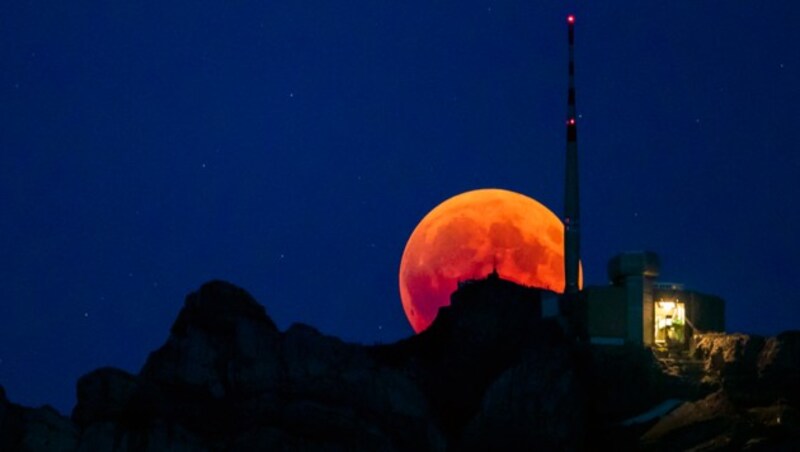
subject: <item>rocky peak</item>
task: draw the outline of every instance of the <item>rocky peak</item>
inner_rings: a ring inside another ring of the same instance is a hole
[[[170,336],[166,344],[151,354],[140,373],[146,379],[154,382],[198,391],[220,398],[227,394],[254,394],[274,386],[280,376],[280,368],[278,360],[278,329],[262,307],[244,290],[226,282],[213,281],[203,285],[198,291],[187,296],[184,306],[172,327]]]
[[[216,280],[204,284],[198,291],[187,296],[184,306],[171,329],[172,335],[183,336],[187,335],[190,328],[197,328],[212,334],[232,334],[240,322],[244,320],[263,327],[270,331],[277,332],[277,328],[272,320],[267,316],[264,308],[245,290],[227,282]]]
[[[633,344],[622,347],[595,347],[565,334],[557,319],[541,317],[534,294],[495,279],[467,287],[425,332],[393,344],[370,346],[348,343],[301,324],[280,332],[264,310],[246,291],[221,281],[212,281],[188,296],[165,344],[151,354],[137,376],[111,367],[90,372],[77,382],[78,402],[69,420],[48,408],[31,409],[8,403],[0,386],[0,450],[63,451],[110,450],[580,450],[598,444],[618,450],[705,447],[709,450],[741,449],[750,444],[796,450],[800,443],[800,384],[800,332],[784,333],[773,338],[721,334],[698,338],[694,357],[715,382],[710,390],[694,396],[681,379],[665,373],[649,349]],[[672,413],[655,409],[671,401]]]

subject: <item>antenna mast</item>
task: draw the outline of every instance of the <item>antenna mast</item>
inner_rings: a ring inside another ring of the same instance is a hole
[[[579,185],[578,174],[577,131],[577,119],[575,101],[576,95],[574,77],[575,72],[574,55],[574,32],[575,16],[570,14],[567,18],[569,49],[569,61],[568,72],[569,76],[568,103],[566,126],[567,143],[566,150],[565,203],[564,219],[565,231],[564,247],[565,263],[565,293],[574,294],[579,292],[578,280],[580,253]]]

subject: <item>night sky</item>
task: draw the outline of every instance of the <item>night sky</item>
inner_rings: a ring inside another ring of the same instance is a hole
[[[0,380],[12,401],[35,406],[47,403],[68,414],[74,403],[74,383],[80,375],[106,364],[137,373],[149,353],[163,343],[187,293],[211,279],[225,279],[250,291],[283,330],[296,321],[311,324],[325,333],[362,343],[390,342],[412,334],[399,302],[397,272],[404,245],[419,220],[442,200],[468,189],[495,187],[526,193],[562,215],[567,71],[566,14],[575,11],[584,270],[588,284],[606,284],[606,260],[619,251],[650,249],[662,256],[662,279],[726,298],[728,330],[770,334],[800,326],[800,298],[797,287],[800,151],[797,140],[800,69],[800,2],[788,0],[761,2],[704,1],[638,2],[474,1],[196,2],[6,2],[0,10]]]

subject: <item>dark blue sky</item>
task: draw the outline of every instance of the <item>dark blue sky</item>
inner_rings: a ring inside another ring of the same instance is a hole
[[[584,267],[588,283],[604,284],[606,260],[618,251],[652,249],[663,257],[662,279],[725,297],[730,330],[770,334],[800,326],[795,265],[800,248],[797,236],[800,159],[797,141],[800,68],[800,4],[792,0],[761,2],[704,1],[571,3],[518,1],[369,1],[339,2],[119,2],[93,6],[37,1],[13,2],[0,8],[0,381],[13,401],[34,405],[48,403],[67,413],[74,402],[74,384],[79,375],[106,364],[137,372],[149,352],[162,344],[186,294],[211,278],[224,278],[249,290],[282,328],[299,321],[346,339],[366,343],[393,341],[411,334],[399,301],[396,272],[405,242],[421,217],[445,198],[470,189],[496,187],[523,192],[562,213],[566,94],[566,13],[578,14],[576,38]]]

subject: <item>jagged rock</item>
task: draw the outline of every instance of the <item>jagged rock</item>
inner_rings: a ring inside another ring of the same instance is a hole
[[[322,335],[314,328],[299,323],[291,326],[284,336],[281,343],[281,355],[286,371],[286,376],[293,388],[311,392],[317,395],[326,394],[334,399],[342,396],[345,390],[331,386],[332,380],[348,372],[357,372],[363,370],[370,364],[367,356],[363,348],[352,344],[347,344],[338,339]]]
[[[640,445],[643,450],[673,451],[688,450],[720,451],[729,450],[796,450],[800,444],[800,421],[797,416],[797,409],[788,405],[779,404],[747,409],[743,409],[730,399],[723,389],[698,401],[685,403],[667,415],[642,436]]]
[[[443,441],[435,426],[430,422],[431,414],[427,401],[416,385],[398,371],[379,367],[362,346],[344,343],[338,339],[323,335],[314,329],[304,325],[293,325],[285,334],[282,344],[282,352],[290,394],[294,399],[324,401],[324,408],[314,403],[299,405],[312,410],[309,416],[297,416],[297,406],[289,404],[282,416],[296,428],[298,422],[324,436],[331,431],[341,431],[344,427],[338,424],[346,419],[350,425],[358,425],[373,433],[362,439],[363,445],[369,445],[368,450],[378,446],[385,440],[376,440],[383,435],[391,439],[391,444],[409,446],[402,449],[422,449],[436,450]],[[318,416],[320,410],[329,410],[330,416]]]
[[[800,331],[787,331],[768,339],[759,357],[758,364],[760,374],[787,372],[796,373],[800,370]]]
[[[735,409],[722,391],[710,395],[699,401],[685,403],[667,415],[642,436],[642,446],[647,449],[664,450],[686,450],[697,444],[728,446],[731,439],[725,434],[731,427],[734,421]]]
[[[163,450],[284,450],[288,451],[552,449],[577,450],[599,444],[619,449],[729,448],[755,450],[800,448],[797,413],[800,372],[800,332],[788,332],[773,338],[721,334],[698,338],[695,354],[704,369],[721,382],[717,394],[689,402],[661,419],[631,427],[619,421],[650,409],[665,398],[694,397],[684,384],[685,374],[668,375],[649,349],[632,345],[612,348],[594,347],[568,336],[559,320],[540,317],[535,289],[522,290],[497,278],[466,285],[427,331],[397,343],[370,347],[347,343],[304,325],[295,325],[282,334],[260,306],[244,290],[220,281],[210,282],[188,297],[163,346],[151,354],[137,376],[112,368],[101,368],[82,377],[77,384],[78,400],[70,421],[49,408],[28,409],[9,402],[0,386],[0,450],[158,451]]]
[[[77,443],[78,431],[75,425],[52,408],[47,405],[37,409],[21,407],[6,400],[4,389],[0,385],[0,451],[12,451],[16,450],[34,452],[54,451],[59,452],[74,451]]]
[[[575,372],[576,366],[568,348],[563,346],[527,353],[521,363],[504,372],[487,390],[482,402],[481,410],[466,427],[462,438],[455,448],[461,450],[582,450],[585,436],[585,399],[579,379]]]
[[[206,444],[179,425],[159,423],[154,423],[145,430],[127,430],[112,422],[100,422],[93,424],[84,431],[77,449],[78,452],[110,451],[121,452],[148,452],[171,451],[177,452],[186,451],[200,452],[217,449]]]
[[[350,449],[373,450],[388,450],[393,449],[391,439],[372,421],[358,415],[354,408],[343,406],[333,406],[306,400],[300,400],[289,403],[285,408],[283,414],[283,421],[288,430],[296,433],[302,438],[313,438],[317,441]]]
[[[380,380],[380,370],[369,356],[364,347],[345,343],[336,338],[323,335],[313,328],[303,325],[293,325],[286,333],[282,342],[282,356],[286,371],[286,376],[291,393],[306,398],[326,399],[338,404],[344,401],[359,402],[363,405],[369,405],[377,401],[374,395],[368,397],[366,393],[375,380]],[[420,407],[406,409],[407,414],[425,415],[424,400],[418,396],[407,403],[423,400]],[[386,404],[382,406],[375,405],[368,407],[376,411],[390,408],[389,400],[385,400]]]
[[[759,356],[757,365],[760,382],[760,387],[764,393],[764,397],[769,400],[784,398],[790,403],[800,406],[800,331],[788,331],[767,339]]]
[[[519,362],[523,352],[528,346],[558,347],[568,343],[560,326],[553,319],[541,319],[541,312],[536,303],[524,297],[537,294],[533,291],[517,291],[512,283],[496,278],[465,285],[453,295],[450,306],[441,309],[434,323],[427,330],[400,343],[375,349],[376,356],[385,365],[400,369],[414,376],[414,380],[429,401],[442,430],[451,440],[455,440],[480,409],[483,396],[489,386],[506,370]],[[498,293],[512,295],[510,299],[499,297]]]
[[[0,450],[14,450],[18,449],[21,442],[24,428],[22,407],[11,403],[6,397],[4,388],[0,385]]]
[[[282,335],[264,312],[245,292],[225,283],[211,282],[189,297],[165,345],[151,355],[140,373],[141,386],[150,390],[150,394],[138,396],[139,405],[149,405],[152,411],[146,417],[161,417],[218,439],[233,435],[269,442],[276,437],[297,438],[297,445],[305,444],[298,431],[317,437],[327,438],[325,447],[351,444],[353,435],[343,444],[339,434],[331,437],[330,433],[343,430],[342,421],[352,429],[374,432],[361,440],[366,444],[393,444],[404,449],[435,449],[431,444],[444,443],[431,419],[427,401],[415,385],[399,372],[377,366],[363,346],[348,344],[303,325],[294,325]],[[305,407],[308,415],[298,415],[298,407]],[[244,447],[239,439],[235,447]],[[217,325],[213,319],[221,319]]]
[[[264,308],[246,291],[232,284],[223,281],[215,280],[205,284],[196,292],[191,294],[187,297],[183,308],[171,329],[171,333],[178,336],[186,335],[190,328],[196,328],[218,336],[232,336],[241,319],[248,319],[271,332],[279,332],[272,320],[267,316]]]
[[[701,335],[695,338],[695,357],[705,360],[705,369],[721,381],[721,390],[697,402],[688,402],[668,415],[642,437],[642,447],[653,450],[683,450],[689,448],[708,450],[798,450],[800,446],[800,422],[797,415],[800,386],[800,332],[792,330],[767,339],[757,336],[718,333]]]
[[[590,399],[594,415],[605,422],[615,423],[641,413],[667,398],[673,397],[675,378],[665,374],[649,349],[633,344],[627,344],[623,346],[605,347],[594,347],[589,354],[591,359],[588,395]]]
[[[84,426],[94,422],[119,420],[120,416],[129,408],[129,404],[138,387],[138,382],[135,376],[121,370],[107,367],[96,370],[80,378],[77,384],[77,403],[72,414],[72,419],[78,426]]]
[[[277,328],[261,306],[245,291],[225,282],[215,281],[203,285],[199,291],[188,296],[185,305],[173,326],[167,344],[151,354],[140,373],[142,377],[157,384],[192,388],[219,398],[227,394],[241,396],[255,395],[266,390],[275,390],[281,378],[278,344],[279,334]]]
[[[706,370],[709,374],[717,376],[730,398],[738,403],[754,406],[771,404],[779,398],[787,398],[796,404],[800,401],[800,387],[797,383],[800,379],[800,331],[784,332],[775,337],[766,339],[756,335],[714,333],[695,336],[694,356],[704,360]]]
[[[4,387],[0,385],[0,424],[1,426],[5,418],[8,409],[7,406],[9,403],[6,397],[5,391]]]
[[[764,345],[764,338],[760,336],[740,334],[709,333],[695,336],[694,354],[696,358],[705,360],[705,369],[707,373],[718,375],[723,378],[727,375],[740,375],[755,372],[759,355]]]
[[[23,421],[25,426],[24,433],[21,445],[21,450],[33,452],[62,452],[74,451],[77,444],[78,432],[76,426],[48,405],[37,409],[25,409]]]

